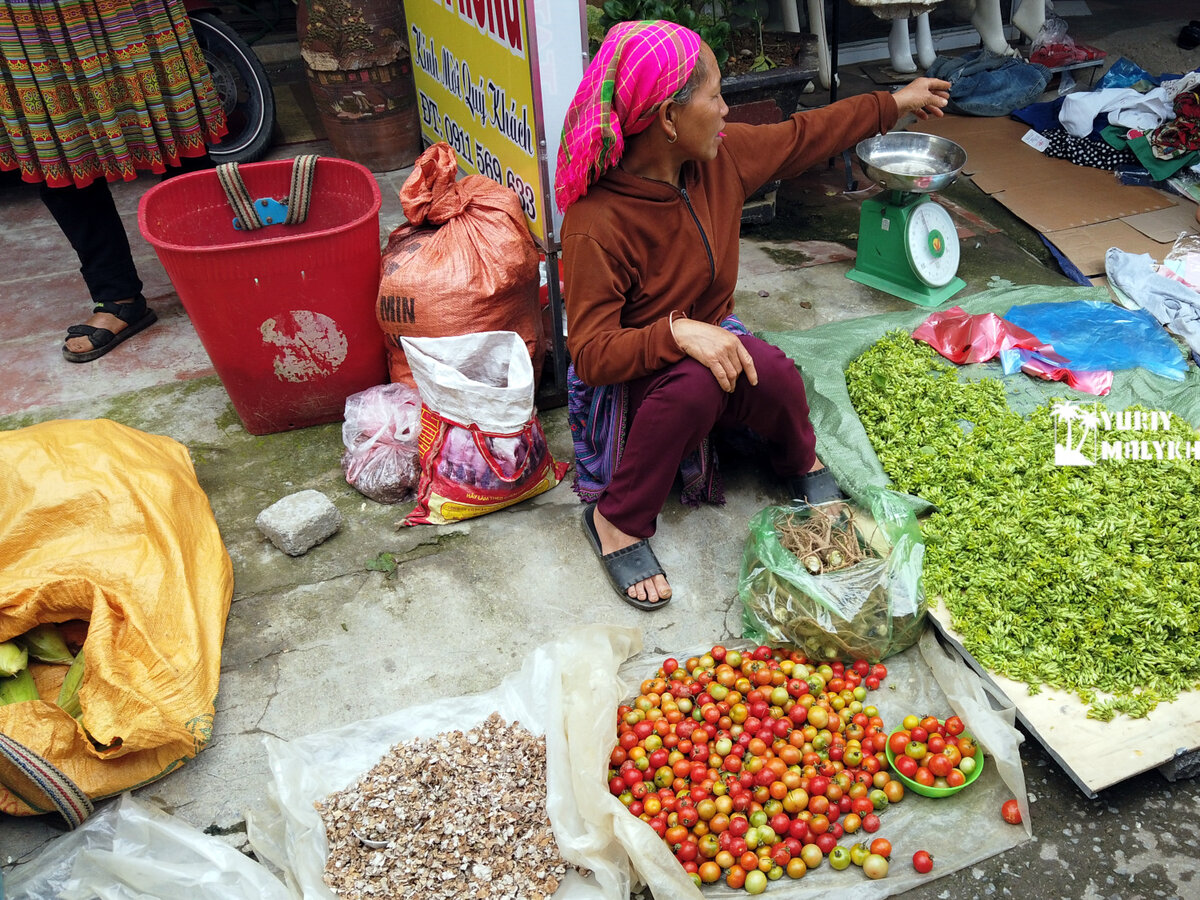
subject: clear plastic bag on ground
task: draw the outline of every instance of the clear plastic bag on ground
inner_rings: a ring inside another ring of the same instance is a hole
[[[840,570],[815,553],[802,559],[785,547],[780,534],[786,522],[813,514],[809,507],[767,507],[751,520],[738,587],[743,606],[743,636],[763,643],[794,645],[812,659],[883,659],[912,645],[921,635],[927,611],[921,583],[924,543],[911,506],[892,492],[876,488],[870,490],[870,515],[856,509],[854,517],[835,526],[852,529],[866,559]]]
[[[7,900],[141,900],[186,897],[190,900],[289,900],[292,896],[283,884],[264,866],[230,846],[175,817],[142,803],[127,792],[94,814],[79,828],[50,842],[35,858],[19,867],[6,881]]]
[[[420,428],[421,400],[415,388],[402,382],[375,386],[350,396],[346,401],[342,435],[345,448],[341,463],[347,482],[368,497],[382,503],[402,502],[415,490],[420,476],[417,444]]]

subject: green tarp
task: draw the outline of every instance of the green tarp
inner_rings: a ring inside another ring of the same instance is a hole
[[[910,333],[934,311],[916,306],[911,310],[831,323],[802,331],[760,333],[760,337],[778,346],[800,365],[806,384],[819,457],[831,467],[840,485],[860,504],[866,503],[866,488],[889,485],[846,391],[844,368],[890,330],[903,329]],[[1074,391],[1061,382],[1046,382],[1019,372],[1004,377],[998,361],[959,367],[962,378],[996,377],[1006,385],[1010,406],[1024,415],[1058,397],[1085,402],[1097,401],[1113,412],[1139,404],[1149,409],[1171,411],[1200,429],[1200,370],[1189,365],[1185,381],[1175,381],[1139,369],[1116,372],[1111,392],[1102,398]],[[972,314],[995,313],[1002,316],[1013,306],[1019,304],[1111,299],[1107,289],[1037,285],[997,288],[963,298],[954,304]],[[913,498],[919,513],[928,505]]]

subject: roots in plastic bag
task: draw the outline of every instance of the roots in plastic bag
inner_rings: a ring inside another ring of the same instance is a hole
[[[853,511],[844,510],[836,517],[820,508],[814,508],[806,515],[791,513],[776,524],[782,546],[794,554],[810,574],[816,575],[849,567],[865,558],[855,526]]]

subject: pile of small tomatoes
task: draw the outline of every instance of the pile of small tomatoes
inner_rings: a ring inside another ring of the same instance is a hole
[[[743,652],[717,645],[704,655],[683,661],[667,658],[654,676],[642,682],[638,698],[617,710],[617,743],[610,755],[609,791],[661,836],[697,885],[724,880],[729,887],[759,894],[783,874],[798,879],[829,856],[843,835],[878,831],[883,810],[904,798],[904,786],[886,770],[888,732],[868,696],[887,676],[886,666],[866,661],[815,663],[795,651],[762,646]],[[868,877],[884,877],[888,865],[862,866]]]
[[[972,737],[965,733],[965,725],[957,715],[942,721],[932,716],[921,717],[911,713],[902,720],[902,728],[890,734],[888,745],[894,757],[892,764],[897,772],[924,786],[941,788],[962,786],[977,766],[978,746]]]

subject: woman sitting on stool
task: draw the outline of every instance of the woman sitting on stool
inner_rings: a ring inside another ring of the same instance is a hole
[[[728,108],[721,97],[721,75],[712,51],[695,32],[669,22],[622,22],[612,28],[589,66],[566,116],[556,175],[556,200],[565,214],[562,230],[565,304],[570,328],[569,414],[576,447],[577,489],[583,499],[598,501],[584,510],[584,526],[613,586],[626,601],[642,609],[659,609],[671,598],[671,587],[648,542],[678,470],[684,475],[683,502],[722,501],[707,437],[715,427],[745,426],[765,440],[776,473],[788,482],[793,496],[815,504],[843,496],[818,459],[801,374],[781,350],[750,335],[733,314],[742,205],[763,183],[798,175],[869,136],[890,129],[904,113],[941,115],[950,84],[921,78],[893,94],[880,92],[854,97],[768,125],[724,124]]]

